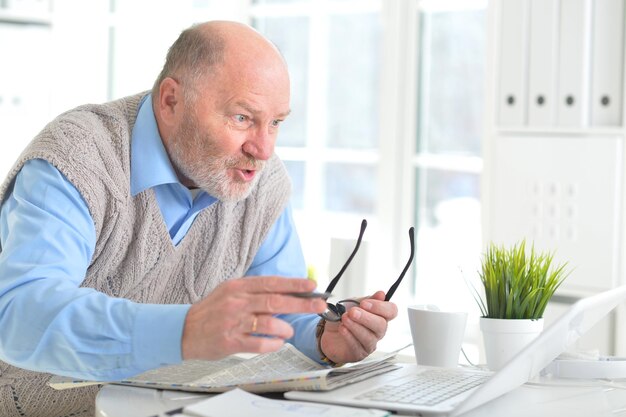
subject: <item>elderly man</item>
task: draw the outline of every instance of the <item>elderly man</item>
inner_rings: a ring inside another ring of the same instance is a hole
[[[196,358],[215,360],[237,352],[267,352],[279,349],[287,340],[316,361],[336,363],[360,360],[373,351],[398,309],[378,291],[335,323],[326,323],[316,314],[325,310],[324,300],[295,297],[290,293],[312,291],[315,284],[305,279],[305,265],[288,203],[290,184],[285,169],[273,151],[280,124],[289,114],[290,84],[285,62],[275,47],[252,28],[238,23],[215,21],[197,25],[184,31],[169,50],[165,65],[151,91],[100,105],[85,105],[64,113],[48,124],[23,152],[0,189],[0,309],[0,416],[92,416],[97,386],[56,392],[46,386],[50,373],[99,380],[117,380],[161,366]]]

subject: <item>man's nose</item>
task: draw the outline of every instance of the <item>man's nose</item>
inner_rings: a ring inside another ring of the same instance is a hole
[[[268,160],[271,156],[274,150],[274,146],[276,137],[275,133],[269,132],[267,128],[260,128],[255,130],[253,134],[249,136],[242,146],[243,151],[258,160]]]

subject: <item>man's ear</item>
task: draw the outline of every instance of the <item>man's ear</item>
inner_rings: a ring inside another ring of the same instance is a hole
[[[163,125],[162,127],[168,130],[177,125],[183,113],[183,107],[182,92],[180,84],[172,78],[166,77],[161,83],[159,89],[159,96],[156,105],[155,111],[158,115],[157,118]]]

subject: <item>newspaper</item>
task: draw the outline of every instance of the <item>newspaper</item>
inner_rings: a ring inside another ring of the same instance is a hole
[[[398,368],[393,361],[397,351],[375,359],[369,359],[335,368],[329,368],[310,359],[290,344],[285,344],[279,351],[258,355],[249,359],[233,356],[217,361],[190,360],[178,365],[168,366],[149,371],[121,381],[113,382],[117,384],[164,389],[201,392],[224,392],[238,387],[250,392],[279,392],[291,390],[329,390]],[[98,383],[54,376],[48,383],[54,389],[64,389],[89,383]]]

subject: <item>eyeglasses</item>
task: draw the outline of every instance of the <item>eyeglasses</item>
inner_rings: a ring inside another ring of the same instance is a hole
[[[333,304],[327,302],[327,310],[319,315],[328,321],[335,322],[340,321],[343,314],[351,308],[360,305],[359,300],[353,299],[345,299]],[[360,233],[355,248],[337,275],[331,281],[326,289],[325,293],[330,294],[333,290],[357,252],[360,246],[364,232],[367,226],[367,221],[364,219],[361,224]],[[387,292],[385,297],[385,301],[389,301],[402,281],[414,258],[414,229],[412,226],[409,230],[410,246],[411,250],[409,259],[397,280],[393,284]]]

